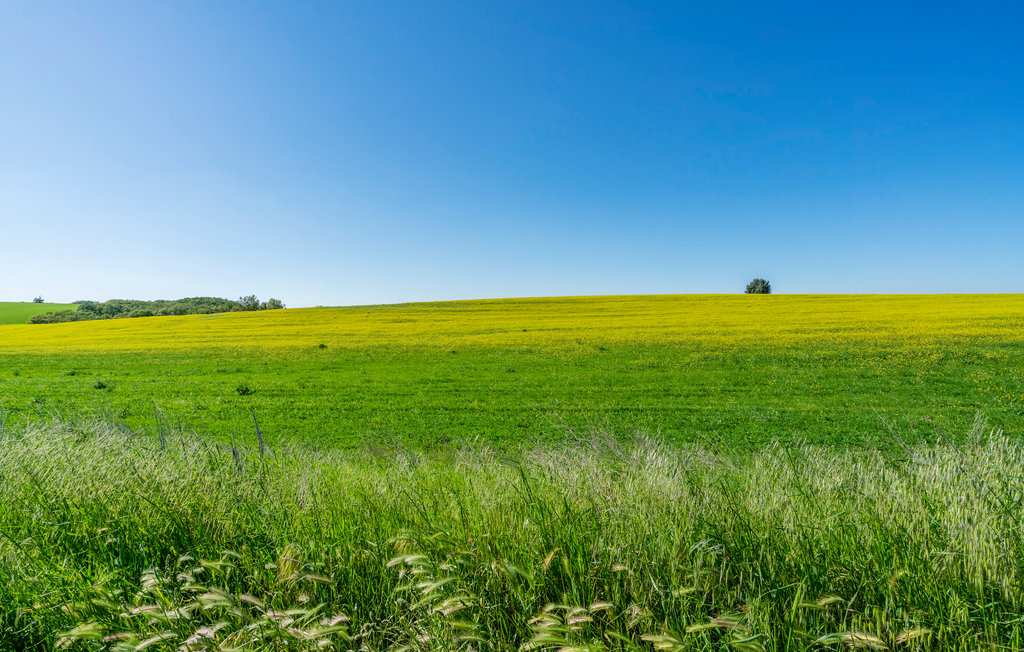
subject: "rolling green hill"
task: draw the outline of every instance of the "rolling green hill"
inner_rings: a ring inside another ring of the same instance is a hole
[[[41,303],[25,302],[0,302],[0,325],[21,324],[27,324],[31,317],[43,313],[77,309],[77,304]]]

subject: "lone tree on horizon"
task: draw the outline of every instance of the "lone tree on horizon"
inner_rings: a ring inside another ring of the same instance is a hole
[[[745,293],[750,294],[771,294],[771,287],[769,281],[761,278],[756,278],[746,285]]]

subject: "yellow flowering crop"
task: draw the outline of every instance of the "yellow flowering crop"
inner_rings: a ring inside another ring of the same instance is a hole
[[[212,348],[305,349],[318,346],[353,348],[377,347],[496,348],[558,349],[584,342],[689,344],[714,346],[745,345],[783,346],[813,342],[938,342],[975,337],[1024,342],[1024,294],[1005,295],[674,295],[541,298],[424,303],[357,307],[296,309],[246,313],[142,318],[41,325],[0,326],[0,353],[39,352],[177,350]]]

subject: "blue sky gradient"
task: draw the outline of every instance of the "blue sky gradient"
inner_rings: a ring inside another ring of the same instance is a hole
[[[1024,286],[1024,11],[1011,3],[952,5],[916,3],[792,4],[633,2],[525,3],[380,2],[284,3],[0,3],[0,300],[54,300],[258,295],[279,297],[292,306],[543,295],[739,292],[754,275],[768,278],[777,292],[1020,292]]]

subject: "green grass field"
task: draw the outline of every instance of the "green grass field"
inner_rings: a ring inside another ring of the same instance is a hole
[[[38,314],[77,309],[77,304],[66,304],[19,302],[0,302],[0,325],[19,324],[27,324],[30,318]]]
[[[137,427],[152,429],[157,408],[172,422],[223,439],[252,435],[250,409],[254,408],[268,437],[349,445],[388,438],[423,447],[482,438],[497,446],[558,439],[568,430],[658,433],[671,441],[717,440],[757,448],[773,440],[861,445],[892,427],[924,439],[967,431],[979,411],[995,426],[1019,435],[1024,418],[1024,298],[1020,295],[913,297],[616,297],[520,300],[279,311],[0,328],[0,404],[13,423],[59,413],[103,412]]]

